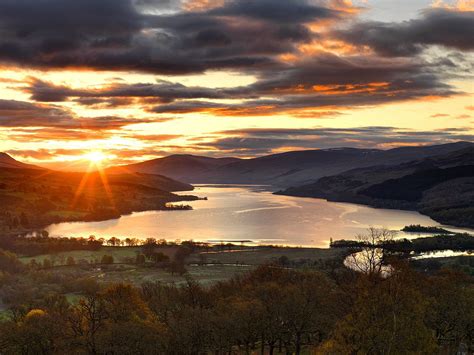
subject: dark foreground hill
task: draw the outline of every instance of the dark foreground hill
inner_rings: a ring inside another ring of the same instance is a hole
[[[12,157],[6,153],[4,153],[0,152],[0,168],[5,168],[26,169],[36,169],[43,170],[43,168],[34,165],[23,163],[21,162],[16,160]]]
[[[432,157],[392,166],[376,166],[351,170],[337,175],[321,178],[315,183],[289,188],[278,193],[286,195],[323,198],[334,201],[361,203],[377,207],[407,209],[418,210],[423,213],[442,223],[467,227],[474,227],[474,146],[446,154]]]
[[[112,169],[110,171],[117,172],[126,171],[160,174],[182,181],[190,183],[229,183],[252,184],[267,184],[282,187],[296,186],[314,182],[322,177],[338,174],[351,169],[379,165],[395,165],[414,160],[453,152],[468,147],[474,147],[474,143],[462,142],[449,144],[418,147],[405,147],[386,150],[345,148],[317,150],[297,151],[271,155],[250,159],[242,159],[228,158],[218,159],[188,155],[175,155]]]
[[[18,231],[62,221],[76,221],[105,220],[135,211],[140,211],[158,209],[166,209],[166,203],[194,199],[194,196],[182,196],[176,195],[171,191],[189,191],[194,188],[190,185],[179,182],[163,176],[137,173],[133,174],[118,174],[109,176],[98,172],[89,173],[63,172],[49,170],[9,168],[0,168],[0,232],[6,233]]]

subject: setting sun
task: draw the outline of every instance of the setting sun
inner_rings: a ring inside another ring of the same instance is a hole
[[[102,162],[107,159],[107,155],[105,154],[101,151],[92,151],[84,155],[85,159],[89,161],[94,164],[97,164]]]

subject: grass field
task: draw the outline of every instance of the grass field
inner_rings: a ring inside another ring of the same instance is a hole
[[[216,252],[206,252],[198,254],[193,254],[190,261],[198,262],[213,263],[232,264],[259,265],[275,261],[284,256],[290,261],[298,262],[303,260],[310,261],[325,261],[342,257],[346,251],[342,249],[299,248],[283,247],[263,247],[253,248],[249,247],[241,250],[235,250]]]
[[[138,286],[145,282],[160,282],[168,284],[181,284],[186,282],[189,277],[198,282],[204,285],[210,285],[220,281],[228,280],[236,275],[243,274],[253,269],[253,266],[218,265],[208,266],[191,265],[187,267],[187,274],[183,275],[176,274],[172,274],[168,271],[160,268],[139,266],[131,264],[114,264],[110,265],[101,265],[84,268],[76,265],[51,268],[49,271],[52,275],[64,276],[69,274],[74,276],[78,280],[86,280],[91,279],[105,284],[121,282],[133,284]],[[67,297],[72,303],[76,299],[77,295],[68,293]]]
[[[84,250],[64,252],[51,254],[47,254],[31,257],[20,257],[21,261],[27,264],[33,259],[40,263],[42,263],[45,258],[47,258],[53,261],[55,265],[65,265],[68,257],[73,257],[75,261],[85,260],[89,263],[101,262],[100,261],[103,255],[109,255],[113,256],[115,262],[126,262],[128,257],[135,259],[137,253],[140,253],[141,247],[103,247],[96,251],[90,251]]]
[[[345,250],[340,248],[334,249],[304,248],[278,247],[245,247],[241,248],[237,247],[236,249],[220,251],[201,252],[192,254],[189,259],[189,263],[230,264],[260,265],[265,263],[277,261],[280,257],[285,256],[291,261],[307,260],[312,261],[328,260],[337,258],[344,254]],[[85,260],[90,263],[99,262],[103,255],[110,255],[114,257],[114,262],[119,263],[128,262],[130,258],[135,259],[136,255],[141,252],[141,247],[113,247],[105,246],[96,251],[72,251],[41,255],[33,257],[20,257],[21,262],[28,263],[33,259],[40,263],[46,258],[53,260],[55,265],[65,265],[68,257],[73,257],[76,261]],[[161,252],[171,257],[175,250],[170,247],[157,249],[157,251]]]
[[[273,247],[246,247],[233,250],[194,253],[187,259],[187,276],[174,275],[166,270],[150,266],[139,266],[133,263],[137,254],[141,252],[141,247],[103,247],[96,251],[74,251],[43,255],[32,257],[23,257],[19,259],[27,265],[34,259],[37,263],[41,263],[47,258],[53,261],[55,266],[49,270],[55,273],[64,273],[73,272],[78,273],[78,277],[91,278],[104,283],[119,282],[127,282],[139,285],[144,282],[151,281],[158,281],[168,283],[180,283],[185,281],[188,276],[203,284],[210,284],[228,279],[236,275],[244,273],[253,269],[259,265],[277,261],[284,255],[289,262],[321,262],[342,259],[345,251],[340,249],[293,248]],[[89,265],[83,266],[79,265],[65,266],[68,257],[73,257],[76,263],[80,264],[81,260],[86,261],[90,264],[99,263],[103,255],[110,255],[114,257],[114,265]],[[176,249],[168,247],[159,250],[171,257]]]

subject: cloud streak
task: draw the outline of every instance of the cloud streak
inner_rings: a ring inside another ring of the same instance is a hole
[[[103,130],[118,128],[133,124],[148,122],[149,120],[109,116],[93,117],[95,118],[85,117],[78,117],[68,110],[62,107],[52,105],[38,104],[23,101],[11,100],[0,100],[0,127],[53,127],[67,129]]]
[[[413,131],[400,129],[393,127],[374,127],[336,128],[290,129],[247,129],[218,132],[225,137],[202,143],[209,149],[216,149],[224,153],[232,152],[242,156],[248,156],[272,153],[278,151],[306,149],[320,149],[342,147],[375,148],[384,148],[408,145],[446,143],[460,141],[474,141],[474,134],[465,134],[465,131],[454,128],[430,131]]]

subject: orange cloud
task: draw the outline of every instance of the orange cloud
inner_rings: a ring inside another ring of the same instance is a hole
[[[224,0],[189,0],[183,5],[184,10],[189,11],[203,11],[214,8],[222,6],[224,4]]]
[[[474,0],[458,0],[453,3],[450,4],[443,0],[437,0],[433,2],[431,6],[435,8],[440,8],[458,11],[468,12],[469,11],[474,11]]]

